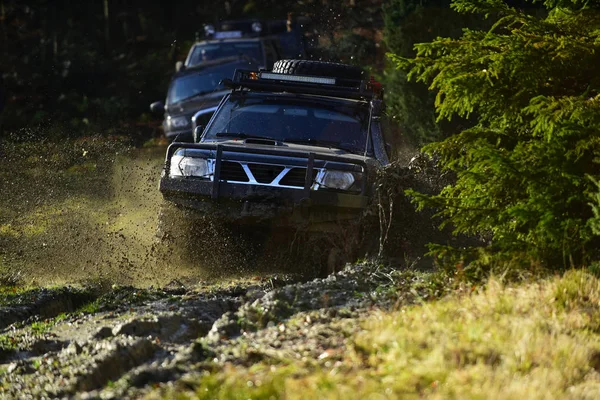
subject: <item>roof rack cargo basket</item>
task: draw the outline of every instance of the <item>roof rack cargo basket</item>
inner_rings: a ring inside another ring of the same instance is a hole
[[[224,85],[234,90],[243,88],[257,91],[284,92],[308,94],[321,95],[335,97],[348,98],[360,100],[369,100],[375,97],[376,93],[371,81],[344,79],[335,77],[281,74],[264,71],[260,72],[236,69],[233,80],[227,79],[223,81]]]

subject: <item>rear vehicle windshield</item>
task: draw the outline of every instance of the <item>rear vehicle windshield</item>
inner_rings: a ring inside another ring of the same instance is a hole
[[[245,42],[233,42],[213,43],[200,45],[196,45],[193,49],[188,65],[189,66],[197,65],[203,62],[213,60],[235,56],[243,55],[249,57],[253,61],[261,64],[261,60],[263,59],[261,43],[259,41],[253,42],[243,41]]]
[[[290,98],[268,98],[233,97],[218,111],[218,115],[207,131],[204,139],[224,138],[228,134],[242,136],[258,136],[285,142],[305,143],[318,146],[333,147],[360,154],[364,153],[367,144],[368,108],[362,104],[345,104],[334,102],[317,102],[313,100],[302,100]]]
[[[219,84],[221,80],[228,78],[232,78],[236,68],[240,68],[240,63],[224,64],[217,69],[213,69],[209,72],[203,71],[179,77],[172,81],[168,91],[167,104],[171,104],[179,102],[209,93],[222,88]]]

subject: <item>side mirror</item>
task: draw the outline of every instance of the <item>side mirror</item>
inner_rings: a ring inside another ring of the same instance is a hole
[[[195,143],[198,143],[202,135],[204,127],[201,125],[199,125],[195,127],[193,134],[193,139]]]
[[[181,70],[185,69],[185,67],[182,61],[177,61],[175,65],[175,71],[178,72]]]
[[[157,114],[163,113],[165,110],[165,105],[160,101],[158,101],[151,104],[150,107],[151,112]]]

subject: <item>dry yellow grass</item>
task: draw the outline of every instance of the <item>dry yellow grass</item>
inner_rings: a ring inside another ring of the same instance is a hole
[[[269,399],[274,398],[297,399],[384,399],[388,398],[471,399],[600,399],[600,280],[583,271],[570,271],[560,277],[514,287],[506,287],[493,278],[479,293],[452,296],[443,300],[389,312],[378,311],[361,321],[364,330],[351,339],[343,362],[327,366],[317,362],[302,362],[279,365],[256,364],[250,368],[228,366],[224,370],[206,374],[193,383],[197,390],[173,390],[160,394],[169,397],[211,399]]]

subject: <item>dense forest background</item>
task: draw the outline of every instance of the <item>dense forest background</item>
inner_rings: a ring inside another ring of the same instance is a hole
[[[168,81],[174,70],[175,62],[184,58],[202,24],[226,19],[247,18],[285,19],[288,13],[310,17],[313,22],[309,34],[321,49],[314,57],[327,60],[352,62],[381,68],[385,52],[381,46],[382,0],[350,0],[338,1],[316,0],[295,1],[261,0],[197,1],[94,0],[85,2],[72,0],[0,0],[0,75],[3,79],[5,108],[3,114],[3,130],[17,136],[30,135],[34,128],[35,135],[76,136],[88,131],[146,136],[157,134],[158,119],[149,115],[148,104],[164,98]]]

